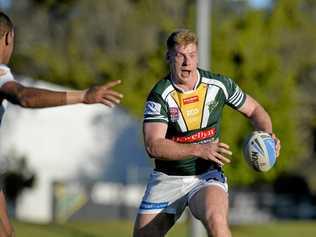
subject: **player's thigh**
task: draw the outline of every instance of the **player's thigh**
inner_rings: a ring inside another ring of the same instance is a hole
[[[170,229],[174,224],[175,222],[175,216],[172,214],[165,213],[161,212],[162,213],[150,214],[143,214],[139,213],[136,218],[134,229],[133,237],[153,237],[164,236]]]
[[[218,186],[213,185],[209,185],[204,187],[192,196],[189,202],[189,207],[192,213],[195,217],[203,222],[207,221],[213,216],[219,216],[223,218],[227,218],[229,205],[228,197],[228,193],[222,188]]]

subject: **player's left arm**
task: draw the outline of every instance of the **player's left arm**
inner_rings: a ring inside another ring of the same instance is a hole
[[[248,95],[246,95],[246,97],[245,101],[241,107],[237,110],[240,112],[248,118],[251,122],[256,130],[264,131],[268,133],[272,134],[273,139],[276,141],[276,152],[277,156],[279,156],[280,148],[281,148],[280,141],[273,132],[272,127],[272,123],[271,119],[269,115],[265,110],[255,99]]]

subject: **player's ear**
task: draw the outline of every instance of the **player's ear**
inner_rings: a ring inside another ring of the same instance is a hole
[[[5,45],[8,45],[9,43],[9,32],[6,32],[5,35]]]
[[[12,43],[14,35],[13,31],[9,31],[11,32],[6,32],[4,38],[5,36],[5,45],[8,45]]]

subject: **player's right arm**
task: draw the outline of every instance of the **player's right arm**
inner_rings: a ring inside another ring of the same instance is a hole
[[[2,65],[0,68],[0,94],[2,98],[6,99],[12,103],[28,108],[41,108],[58,106],[81,103],[89,104],[93,104],[100,103],[105,105],[109,107],[113,107],[114,105],[118,104],[123,96],[111,88],[121,83],[121,80],[112,81],[103,85],[99,86],[93,86],[85,90],[71,91],[56,91],[38,88],[31,87],[27,87],[21,84],[14,80],[13,76],[9,68]]]
[[[227,144],[220,142],[215,142],[208,144],[184,144],[175,142],[169,139],[165,138],[167,130],[167,124],[158,122],[145,122],[143,127],[145,148],[150,157],[157,159],[164,160],[181,160],[185,159],[189,156],[195,156],[204,159],[213,161],[222,166],[225,163],[230,163],[230,160],[226,156],[230,155],[233,153],[229,150],[229,146]]]
[[[27,87],[15,81],[9,81],[4,84],[0,89],[1,96],[14,104],[17,104],[23,107],[30,108],[41,108],[58,106],[81,103],[89,104],[93,104],[100,103],[105,105],[109,107],[113,107],[120,102],[122,95],[111,88],[120,83],[120,81],[113,81],[101,86],[93,86],[86,90],[70,91],[55,91],[44,89],[31,87]]]

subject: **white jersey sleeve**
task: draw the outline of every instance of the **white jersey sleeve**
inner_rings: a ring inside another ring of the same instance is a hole
[[[10,69],[10,68],[5,65],[0,65],[0,89],[6,82],[11,81],[15,81]]]

